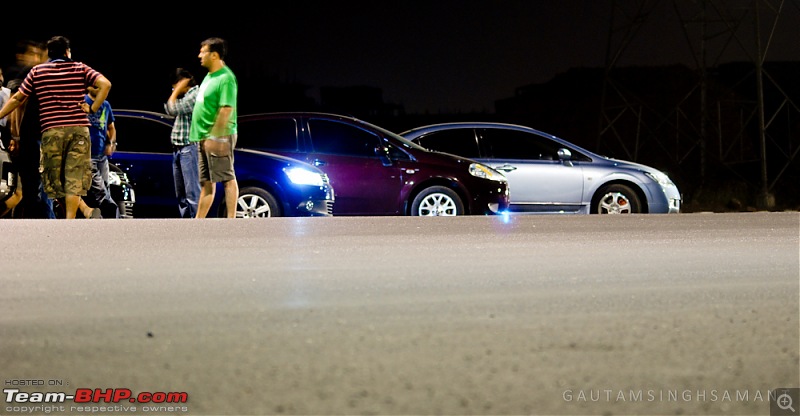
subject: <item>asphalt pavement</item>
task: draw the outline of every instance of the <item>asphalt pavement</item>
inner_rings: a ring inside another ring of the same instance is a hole
[[[0,220],[3,245],[0,271],[0,372],[5,398],[0,414],[338,415],[642,415],[770,415],[770,394],[781,388],[800,388],[800,216],[797,212],[607,216],[415,217],[364,217],[178,220]]]

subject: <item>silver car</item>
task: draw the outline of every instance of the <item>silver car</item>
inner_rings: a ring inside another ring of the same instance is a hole
[[[426,148],[473,159],[504,173],[509,181],[510,212],[590,214],[680,213],[681,196],[677,187],[665,173],[646,165],[603,157],[560,138],[525,126],[491,122],[458,122],[429,125],[406,131],[400,135]]]

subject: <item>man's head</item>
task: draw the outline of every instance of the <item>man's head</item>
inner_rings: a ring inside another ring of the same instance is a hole
[[[53,36],[47,43],[48,56],[50,59],[69,58],[70,44],[69,40],[63,36]]]
[[[16,45],[16,50],[15,54],[17,63],[25,67],[32,67],[46,61],[45,45],[40,42],[32,40],[19,40]]]
[[[192,73],[184,68],[177,68],[174,77],[173,82],[173,86],[179,81],[183,79],[188,79],[188,86],[191,87],[197,84]]]
[[[211,71],[215,71],[224,65],[224,60],[227,53],[227,41],[217,37],[212,37],[201,42],[200,54],[198,56],[201,61],[201,65]]]

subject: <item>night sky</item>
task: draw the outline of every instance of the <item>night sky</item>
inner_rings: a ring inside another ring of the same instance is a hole
[[[642,5],[652,11],[617,65],[653,65],[681,63],[694,67],[693,51],[681,28],[681,20],[671,1],[619,1],[616,14],[611,1],[577,0],[471,1],[428,1],[376,2],[351,1],[331,2],[299,1],[263,4],[264,13],[232,1],[226,9],[200,11],[195,8],[181,11],[139,3],[117,3],[122,12],[105,11],[95,3],[85,10],[47,10],[44,17],[35,20],[27,11],[24,19],[11,19],[2,37],[0,62],[5,67],[13,58],[13,44],[17,39],[30,38],[44,41],[54,34],[64,35],[71,39],[73,57],[103,72],[114,84],[109,100],[114,107],[160,111],[170,89],[170,76],[175,67],[184,66],[201,77],[205,73],[197,58],[201,40],[216,35],[230,41],[228,63],[240,79],[240,101],[256,104],[260,97],[248,91],[247,86],[266,78],[308,85],[308,95],[317,98],[319,87],[368,86],[382,88],[384,101],[403,105],[408,113],[494,111],[494,101],[514,95],[515,87],[544,82],[573,67],[604,67],[612,13],[621,25],[621,13]],[[786,1],[769,51],[768,60],[800,60],[796,29],[800,21],[800,0]],[[709,62],[750,59],[737,42],[752,42],[756,37],[751,29],[744,29],[722,57],[718,57],[721,39],[709,39]],[[762,10],[762,25],[769,25],[776,12]],[[689,15],[696,2],[686,0],[683,15]],[[753,0],[725,2],[752,6]],[[13,10],[3,12],[2,19],[15,14]],[[731,15],[744,12],[731,7]]]

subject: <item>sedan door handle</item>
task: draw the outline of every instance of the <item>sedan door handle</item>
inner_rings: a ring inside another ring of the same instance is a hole
[[[510,172],[517,169],[516,167],[506,164],[504,165],[496,168],[494,169],[506,172]]]
[[[315,159],[313,162],[313,165],[316,166],[325,166],[327,163],[324,161],[319,159]]]

